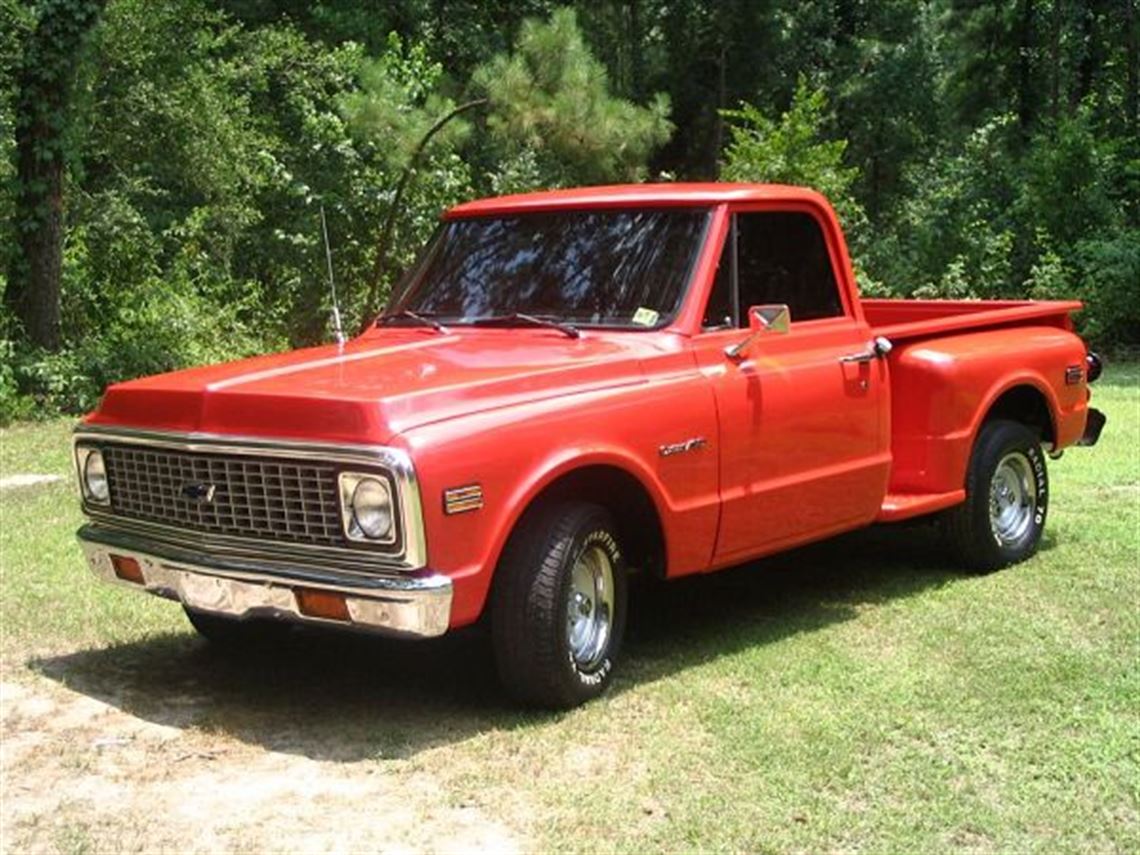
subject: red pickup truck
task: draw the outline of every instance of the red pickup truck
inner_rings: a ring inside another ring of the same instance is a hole
[[[181,602],[195,628],[213,642],[243,643],[276,619],[429,638],[488,616],[502,683],[522,701],[563,708],[597,696],[610,682],[622,639],[631,571],[671,578],[712,571],[859,527],[936,514],[963,567],[986,572],[1032,556],[1041,536],[1049,500],[1046,458],[1073,444],[1095,444],[1105,417],[1087,405],[1100,362],[1071,330],[1078,302],[860,300],[840,225],[825,198],[809,190],[771,185],[677,184],[587,188],[480,200],[449,209],[419,261],[396,287],[386,312],[350,342],[188,370],[116,384],[76,430],[73,448],[87,521],[78,535],[96,575]]]

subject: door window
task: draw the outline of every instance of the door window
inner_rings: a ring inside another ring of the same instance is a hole
[[[747,326],[746,310],[751,306],[769,304],[788,304],[792,323],[843,316],[843,306],[822,230],[813,216],[802,212],[753,212],[734,215],[732,230],[727,238],[704,319],[705,329],[721,326],[717,319],[725,317],[726,305],[735,326]],[[735,273],[737,299],[733,299],[732,274]],[[731,251],[736,245],[735,271],[731,262]]]

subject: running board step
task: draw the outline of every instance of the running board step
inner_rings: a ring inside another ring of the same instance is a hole
[[[951,507],[964,501],[966,496],[964,488],[950,492],[931,494],[905,493],[890,493],[885,496],[876,522],[894,522],[939,511]]]

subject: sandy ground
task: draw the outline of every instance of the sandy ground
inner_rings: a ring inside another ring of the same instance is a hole
[[[18,474],[0,478],[0,491],[4,491],[30,487],[37,487],[46,484],[57,483],[64,480],[62,476],[51,474]]]
[[[377,759],[315,759],[293,750],[276,750],[199,727],[164,724],[131,715],[112,703],[73,690],[34,672],[9,673],[0,684],[0,769],[2,776],[0,843],[4,852],[159,852],[163,851],[418,852],[514,852],[522,848],[509,831],[479,806],[448,803],[433,775],[411,762]],[[181,699],[190,708],[193,696]]]

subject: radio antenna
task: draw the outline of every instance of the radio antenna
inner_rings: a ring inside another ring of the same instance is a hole
[[[324,207],[322,203],[320,207],[321,224],[327,265],[328,279],[332,302],[332,319],[335,339],[338,345],[343,345],[346,339],[343,329],[341,316],[339,308],[334,276],[332,258]]]

